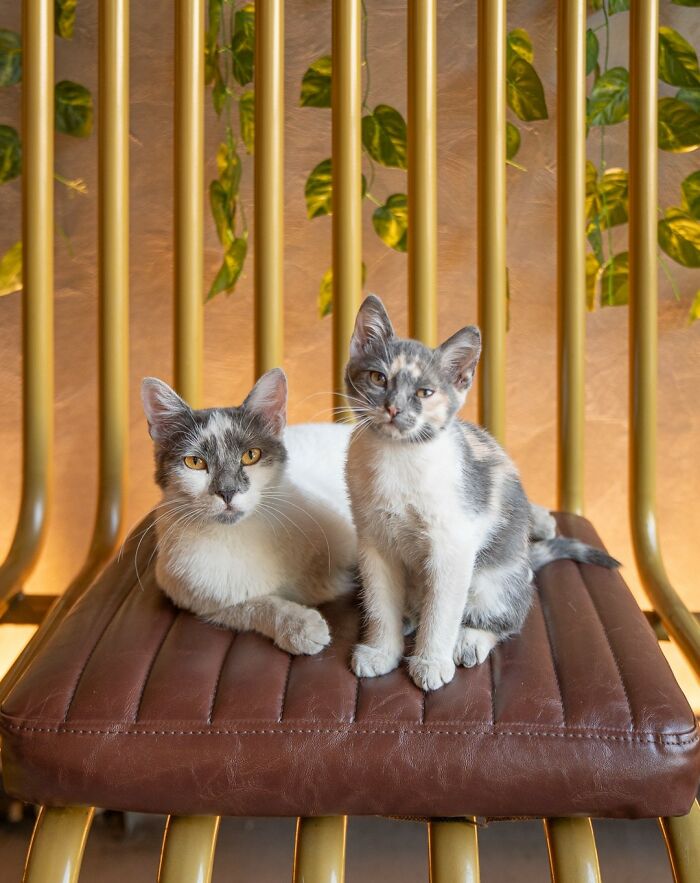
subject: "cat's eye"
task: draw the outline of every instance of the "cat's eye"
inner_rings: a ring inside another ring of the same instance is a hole
[[[386,376],[382,373],[378,371],[370,371],[369,374],[370,379],[376,386],[386,387],[387,381]]]
[[[421,398],[428,398],[434,394],[434,390],[427,388],[420,388],[416,390],[416,395]]]
[[[184,457],[184,464],[190,469],[199,471],[207,469],[207,465],[206,461],[202,458],[194,455]]]
[[[257,463],[260,459],[262,451],[258,448],[252,448],[243,453],[240,463],[245,466],[249,466]]]

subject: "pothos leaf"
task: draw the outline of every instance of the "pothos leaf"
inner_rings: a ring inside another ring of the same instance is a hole
[[[331,107],[332,65],[332,57],[327,55],[317,58],[303,75],[300,100],[300,106],[307,106],[327,108]]]
[[[249,3],[235,11],[234,26],[231,47],[234,77],[241,86],[245,86],[253,80],[255,39],[255,4]]]
[[[700,288],[696,293],[691,305],[688,316],[688,324],[691,324],[700,319]]]
[[[628,71],[621,67],[615,67],[602,74],[594,83],[588,103],[588,109],[587,116],[589,125],[610,125],[621,122],[629,116],[629,78]]]
[[[665,211],[665,217],[658,222],[658,238],[659,244],[666,254],[682,266],[694,268],[700,267],[700,221],[692,217],[681,209],[673,207]]]
[[[700,220],[700,169],[689,175],[682,183],[681,187],[683,195],[683,209],[691,216],[696,219]]]
[[[587,235],[595,228],[602,230],[626,223],[628,219],[628,176],[625,170],[617,168],[608,169],[602,176],[598,177],[597,170],[589,160],[587,164],[586,187],[586,215],[588,224]]]
[[[407,168],[407,135],[406,124],[401,114],[393,107],[386,105],[377,105],[372,113],[362,118],[362,144],[373,159],[386,167]]]
[[[608,13],[611,15],[629,10],[630,6],[630,0],[608,0]]]
[[[600,264],[595,254],[589,252],[586,256],[586,304],[589,311],[595,310],[596,290],[596,286],[600,268]]]
[[[675,97],[688,105],[700,115],[700,88],[681,88],[677,93]]]
[[[506,160],[512,160],[516,156],[520,148],[521,142],[521,138],[520,131],[517,126],[509,121],[506,122]]]
[[[322,216],[332,214],[332,159],[326,159],[317,165],[308,176],[305,186],[305,195],[307,211],[307,217],[311,219]],[[361,175],[361,195],[363,199],[366,194],[366,177]]]
[[[660,26],[659,31],[658,66],[659,76],[663,81],[671,85],[694,88],[700,86],[700,72],[697,55],[693,47],[675,29],[665,26]]]
[[[406,194],[399,193],[390,195],[384,205],[377,207],[373,213],[372,220],[375,231],[381,240],[391,248],[400,252],[405,252],[407,248],[408,218],[408,199]]]
[[[239,120],[241,137],[248,153],[252,155],[254,151],[255,113],[255,98],[253,90],[247,90],[241,96],[239,100]]]
[[[210,206],[218,237],[221,244],[228,247],[234,238],[233,226],[235,222],[236,200],[235,196],[228,194],[219,180],[215,180],[210,183],[209,193]]]
[[[629,297],[629,256],[627,251],[612,257],[603,265],[601,279],[601,306],[617,306],[627,304]]]
[[[693,151],[700,146],[700,114],[683,101],[670,97],[664,97],[658,101],[658,144],[660,148],[667,151],[680,153]]]
[[[0,86],[9,86],[20,82],[22,75],[22,55],[21,38],[18,33],[4,29],[0,29]]]
[[[599,41],[594,31],[589,28],[586,33],[586,76],[590,75],[595,69],[598,63],[599,51]]]
[[[11,246],[5,254],[0,259],[0,297],[13,293],[22,289],[22,242],[20,241]]]
[[[548,113],[542,84],[538,74],[529,61],[512,51],[507,62],[506,77],[507,103],[521,120],[528,121],[547,119]]]
[[[0,184],[6,183],[21,174],[22,166],[22,149],[19,134],[15,128],[4,125],[0,125]]]
[[[74,34],[77,0],[54,0],[55,6],[55,12],[54,27],[56,35],[66,39],[71,39]]]
[[[513,53],[519,56],[532,65],[534,55],[533,46],[528,32],[521,28],[517,28],[510,31],[507,36],[507,49],[509,53]]]
[[[221,142],[218,149],[216,158],[219,175],[219,179],[226,192],[234,195],[238,193],[241,175],[241,162],[233,141],[229,138],[227,141]]]
[[[219,50],[218,37],[221,20],[223,4],[223,0],[209,0],[208,5],[208,16],[207,29],[205,37],[205,83],[209,85],[215,82],[217,72],[219,68],[219,60],[218,56]],[[219,72],[219,78],[221,78],[220,70]]]
[[[700,0],[671,0],[671,3],[681,6],[692,7],[696,7],[700,6]]]
[[[222,264],[205,299],[210,300],[223,290],[229,293],[234,289],[243,269],[247,252],[247,233],[242,236],[235,238],[225,253]]]
[[[322,278],[317,299],[318,313],[320,318],[324,318],[332,313],[333,305],[333,273],[332,268],[326,271]],[[362,284],[364,288],[366,280],[366,266],[363,261],[362,266]]]
[[[86,87],[71,81],[64,80],[55,85],[55,124],[57,130],[74,137],[87,137],[91,134],[93,125],[93,101],[91,93]]]

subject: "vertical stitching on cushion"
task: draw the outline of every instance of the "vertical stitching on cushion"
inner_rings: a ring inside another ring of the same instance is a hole
[[[135,723],[139,721],[139,716],[142,702],[154,667],[164,644],[172,630],[180,615],[180,610],[178,610],[172,619],[161,640],[150,662],[138,701],[134,718]]]
[[[215,683],[211,701],[207,717],[207,723],[211,724],[218,694],[219,687],[223,672],[238,633],[234,631],[231,636],[230,641],[221,663]]]
[[[565,727],[567,724],[567,717],[557,660],[553,642],[552,640],[549,621],[545,607],[542,602],[542,598],[538,587],[537,596],[537,601],[543,620],[548,644],[551,661],[558,693],[562,716],[562,721]]]
[[[356,676],[356,688],[354,704],[354,708],[352,718],[353,723],[357,721],[357,717],[359,702],[359,698],[361,682],[360,678]]]
[[[492,725],[495,726],[496,722],[496,709],[495,686],[494,652],[496,648],[493,648],[489,654],[490,672],[490,685],[491,701]]]
[[[421,690],[421,712],[420,723],[423,724],[425,723],[426,703],[427,694],[425,690]]]
[[[289,654],[289,662],[288,666],[280,703],[280,708],[277,720],[278,722],[282,722],[284,714],[284,711],[289,683],[294,658],[293,654]]]

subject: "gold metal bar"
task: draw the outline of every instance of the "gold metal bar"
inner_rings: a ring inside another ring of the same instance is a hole
[[[677,642],[696,672],[700,675],[700,625],[684,604],[667,576],[661,551],[656,518],[656,447],[658,355],[657,346],[657,69],[658,0],[639,0],[631,5],[630,18],[629,223],[630,381],[630,520],[636,560],[644,587],[668,632]]]
[[[361,0],[332,0],[332,50],[333,66],[332,91],[333,265],[333,379],[335,392],[342,392],[344,388],[344,369],[362,291],[361,101]]]
[[[175,385],[178,392],[196,408],[200,403],[202,382],[203,306],[203,186],[204,164],[204,0],[176,0],[175,47],[175,347]]]
[[[550,869],[552,883],[602,883],[591,819],[581,818],[544,819],[544,826],[549,857]]]
[[[408,62],[407,71],[408,93],[408,185],[409,227],[408,231],[409,335],[431,346],[437,344],[437,177],[436,90],[437,51],[436,38],[436,0],[408,0]]]
[[[586,0],[558,0],[558,45],[557,180],[558,356],[558,507],[581,515],[583,510],[585,395],[584,377],[586,280],[585,231],[585,180],[586,146],[585,110],[586,90],[585,66]]]
[[[210,883],[220,820],[219,816],[169,816],[165,828],[158,874],[158,883]]]
[[[700,877],[700,807],[695,800],[688,815],[681,817],[659,819],[660,824],[667,848],[675,883],[692,883]]]
[[[506,259],[506,182],[505,107],[506,91],[505,74],[506,0],[478,0],[478,121],[477,144],[477,262],[479,318],[483,336],[483,352],[479,377],[479,420],[502,443],[505,432],[505,350],[507,282]]]
[[[255,376],[282,364],[283,356],[283,225],[284,203],[283,180],[284,94],[284,8],[282,0],[256,0],[255,111],[255,162],[254,166],[255,232]]]
[[[429,883],[479,883],[480,878],[477,827],[471,822],[454,820],[441,822],[429,822],[428,827],[429,867]]]
[[[8,555],[0,570],[0,615],[5,610],[12,596],[16,594],[36,564],[44,540],[51,497],[52,471],[54,370],[53,365],[53,206],[54,110],[53,86],[54,76],[54,0],[24,0],[22,29],[23,43],[22,125],[23,145],[22,203],[23,275],[22,311],[23,393],[22,441],[23,465],[21,503],[16,529]]]
[[[29,848],[23,876],[23,883],[77,883],[85,845],[95,809],[82,807],[56,808],[49,809],[42,807],[37,818]]]
[[[301,818],[297,819],[294,860],[293,883],[345,883],[345,853],[347,818],[343,816]]]

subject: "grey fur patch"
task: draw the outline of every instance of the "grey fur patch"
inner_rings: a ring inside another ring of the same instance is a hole
[[[530,562],[533,570],[538,571],[547,564],[557,560],[567,559],[587,564],[594,564],[611,569],[617,568],[621,566],[620,562],[603,551],[575,539],[564,537],[556,537],[551,539],[534,542],[530,544]]]

